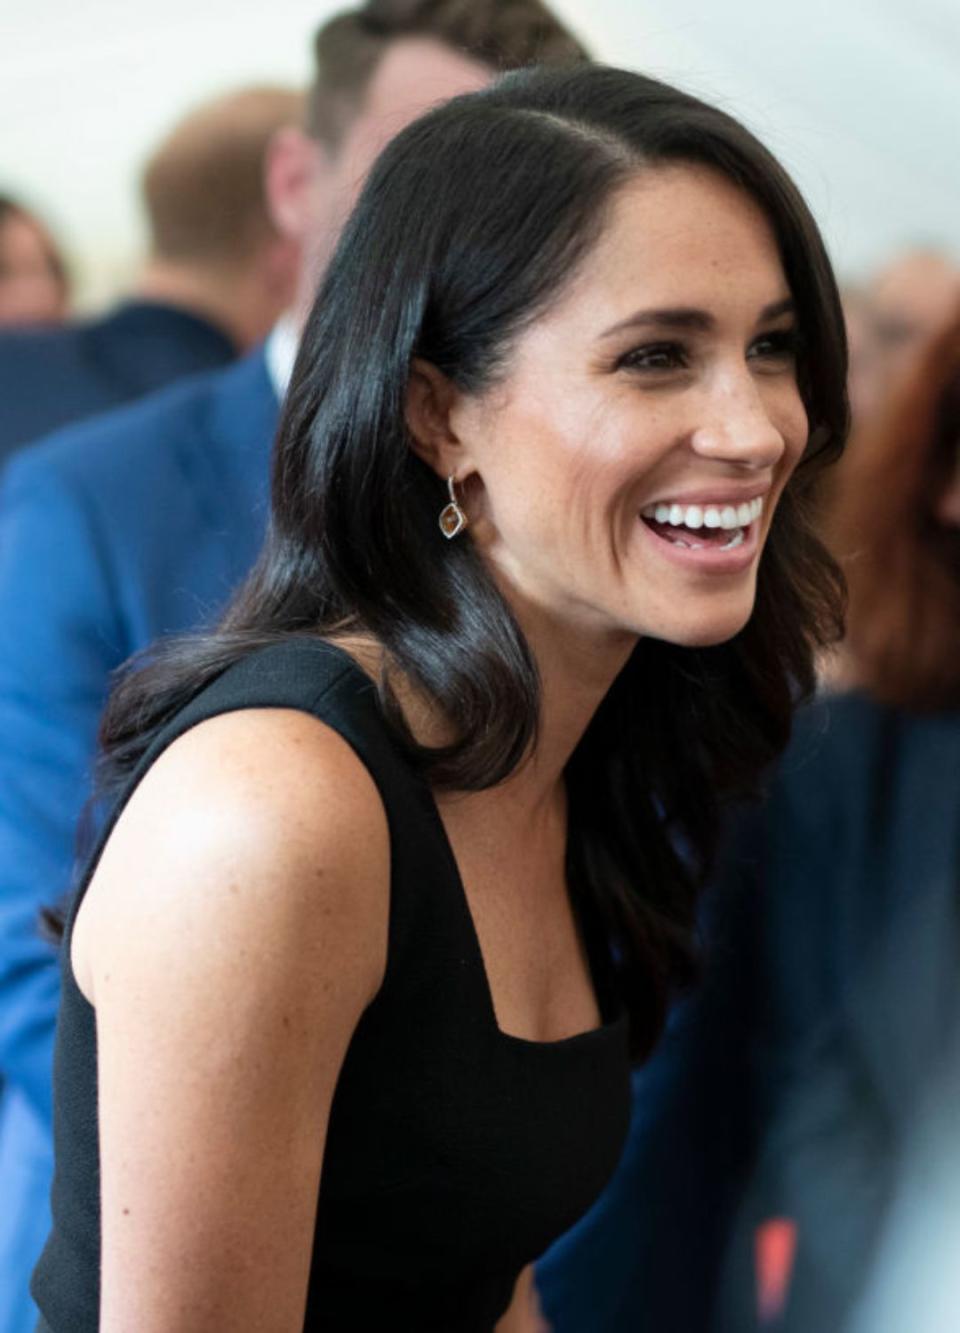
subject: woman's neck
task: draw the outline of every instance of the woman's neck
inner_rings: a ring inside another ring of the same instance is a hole
[[[540,715],[535,748],[522,764],[486,796],[515,819],[536,818],[563,801],[563,776],[567,765],[600,704],[632,652],[636,639],[628,635],[604,639],[578,634],[529,609],[517,616],[538,666],[541,683]],[[451,742],[450,723],[438,713],[432,701],[407,678],[395,678],[391,683],[409,728],[418,743],[433,746]],[[331,636],[374,679],[378,678],[383,664],[383,647],[371,636],[349,631]]]
[[[605,697],[628,660],[637,640],[623,636],[617,641],[581,637],[569,632],[556,632],[551,625],[545,634],[537,627],[527,634],[541,675],[541,712],[538,743],[530,765],[538,784],[546,788],[560,781],[569,761]]]

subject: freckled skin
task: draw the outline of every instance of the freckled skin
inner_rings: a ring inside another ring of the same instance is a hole
[[[479,397],[460,399],[452,414],[474,538],[506,588],[575,634],[618,640],[648,635],[691,645],[718,642],[738,632],[752,612],[757,562],[742,574],[720,578],[680,569],[660,556],[638,527],[639,510],[653,499],[750,479],[770,488],[761,525],[761,540],[769,527],[776,501],[805,446],[809,430],[792,360],[760,360],[752,352],[761,310],[790,296],[771,227],[757,205],[725,179],[705,168],[674,166],[643,173],[621,191],[604,234],[557,305],[520,337],[509,362],[509,377]],[[693,307],[707,312],[715,324],[710,332],[685,334],[690,367],[653,376],[615,367],[632,348],[677,335],[633,328],[605,339],[599,335],[639,309]],[[770,331],[790,327],[790,314],[769,323]]]

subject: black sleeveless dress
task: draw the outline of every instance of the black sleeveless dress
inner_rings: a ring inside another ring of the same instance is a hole
[[[322,641],[297,638],[256,652],[221,675],[177,715],[156,739],[117,804],[77,895],[78,903],[110,829],[140,778],[165,747],[202,719],[251,706],[295,708],[319,717],[347,740],[372,775],[386,809],[391,845],[391,900],[385,981],[354,1032],[335,1091],[322,1171],[305,1328],[324,1333],[399,1330],[488,1333],[509,1303],[517,1274],[586,1211],[615,1168],[630,1116],[627,1023],[611,998],[605,952],[594,940],[595,922],[581,922],[605,1025],[567,1040],[537,1043],[506,1035],[497,1026],[480,948],[457,868],[431,793],[391,736],[368,678],[346,653]],[[63,989],[55,1064],[55,1170],[52,1232],[35,1271],[32,1288],[46,1333],[96,1333],[98,1325],[100,1240],[95,1013],[78,988],[69,963],[74,904],[62,954]]]

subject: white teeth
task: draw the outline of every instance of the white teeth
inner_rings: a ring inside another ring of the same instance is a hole
[[[731,532],[745,528],[760,518],[763,510],[763,497],[756,497],[751,501],[736,505],[694,505],[684,506],[677,502],[660,502],[646,506],[641,512],[643,517],[675,527],[685,527],[694,531],[704,527],[708,529],[720,529]]]

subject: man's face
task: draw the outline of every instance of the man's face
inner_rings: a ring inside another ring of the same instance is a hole
[[[457,95],[482,89],[494,78],[492,69],[456,52],[432,38],[411,37],[392,42],[377,67],[360,110],[334,151],[302,135],[291,151],[303,154],[298,202],[280,221],[284,231],[298,230],[303,252],[298,302],[301,313],[305,315],[346,220],[379,153],[395,135],[430,108]]]

